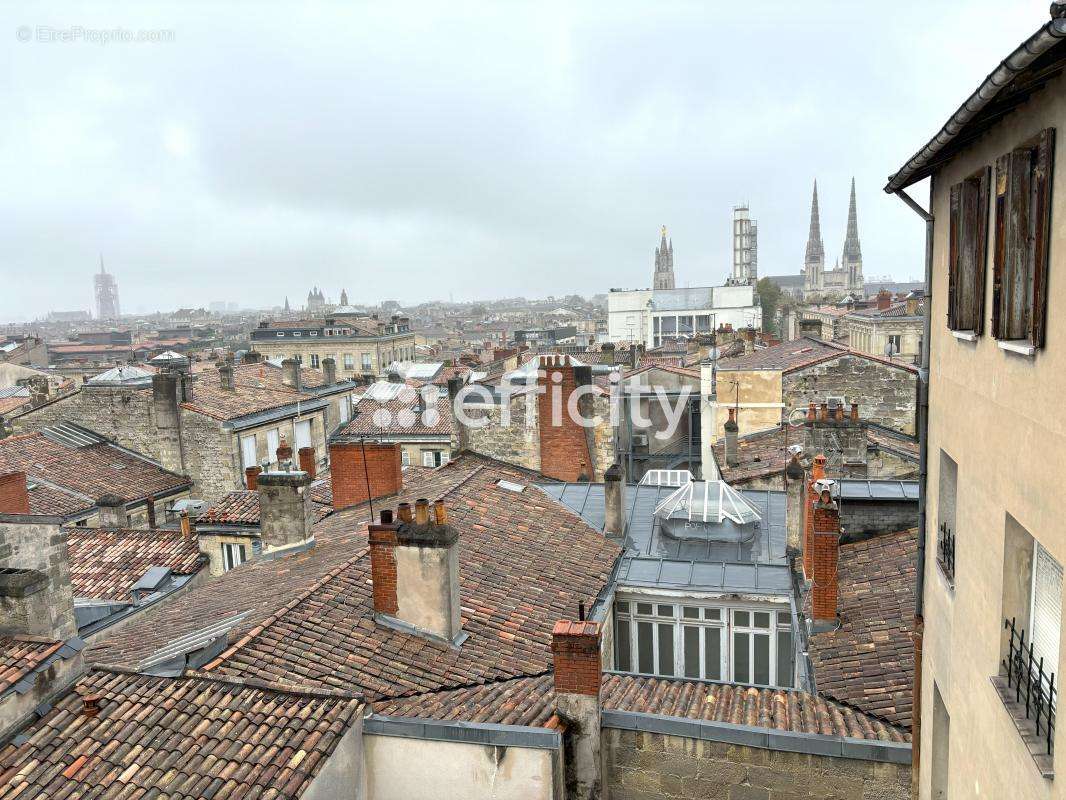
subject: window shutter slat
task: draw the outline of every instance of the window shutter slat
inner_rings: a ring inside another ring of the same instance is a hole
[[[950,187],[949,224],[949,260],[947,305],[948,329],[955,330],[959,329],[958,312],[960,233],[961,227],[961,206],[962,182]]]
[[[981,172],[978,187],[977,200],[975,272],[975,280],[973,300],[974,318],[974,332],[978,335],[983,334],[985,297],[986,271],[988,248],[988,227],[991,168],[986,166]]]
[[[1032,308],[1029,338],[1034,347],[1044,346],[1047,308],[1046,288],[1047,284],[1049,251],[1051,194],[1055,128],[1047,128],[1040,133],[1036,146],[1033,174],[1031,219],[1033,227],[1032,293]]]
[[[1061,620],[1063,568],[1040,544],[1036,542],[1032,605],[1031,636],[1035,659],[1043,658],[1045,675],[1058,672]]]
[[[1004,292],[1004,275],[1006,268],[1006,240],[1007,200],[1007,188],[1009,177],[1010,155],[1004,155],[997,159],[995,171],[995,219],[992,296],[992,335],[998,339],[1010,338],[1005,335]]]
[[[1030,334],[1032,284],[1031,249],[1029,245],[1030,217],[1030,188],[1032,151],[1028,146],[1014,150],[1010,155],[1010,165],[1008,185],[1008,228],[1006,256],[1005,289],[1007,297],[1005,328],[1008,340],[1028,339]]]

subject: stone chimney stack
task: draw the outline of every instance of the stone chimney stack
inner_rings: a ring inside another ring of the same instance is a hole
[[[431,508],[427,499],[418,499],[413,509],[402,503],[398,509],[398,521],[393,524],[391,514],[383,512],[380,524],[370,527],[371,569],[375,610],[384,624],[413,629],[419,633],[452,645],[459,645],[467,637],[462,630],[460,601],[458,531],[449,525],[446,505],[438,500]]]
[[[29,514],[30,510],[27,478],[25,472],[12,472],[0,476],[0,514],[25,515]]]
[[[624,472],[620,463],[616,462],[606,470],[604,477],[605,493],[605,521],[604,530],[607,535],[617,537],[624,537],[626,529],[625,479]]]
[[[906,304],[905,309],[908,316],[919,316],[919,310],[920,294],[915,290],[908,294],[905,299]]]
[[[155,438],[158,449],[158,459],[165,469],[181,474],[185,472],[182,451],[179,400],[179,373],[164,371],[152,376],[152,415],[156,434]]]
[[[336,361],[330,357],[326,357],[321,363],[324,383],[327,385],[332,385],[337,383],[336,370]]]
[[[227,363],[219,366],[218,370],[221,388],[227,391],[235,391],[234,367]]]
[[[402,473],[400,445],[392,443],[354,441],[330,444],[330,470],[334,509],[340,509],[364,503],[370,499],[396,495],[402,490]]]
[[[301,391],[301,375],[299,362],[294,358],[283,359],[281,366],[282,372],[282,383],[283,385],[296,391]]]
[[[807,493],[804,479],[805,473],[799,458],[799,452],[801,448],[797,445],[793,445],[790,449],[795,448],[785,468],[786,494],[786,545],[789,552],[799,554],[803,552],[805,505]]]
[[[108,493],[96,500],[96,505],[98,522],[97,527],[104,528],[129,528],[129,518],[127,512],[125,499],[115,494]]]
[[[747,355],[754,353],[755,347],[755,332],[754,328],[750,326],[742,329],[741,333],[744,344],[744,354]]]
[[[305,550],[314,545],[312,504],[309,489],[311,479],[306,472],[264,472],[257,477],[260,512],[260,532],[263,558],[276,557]]]
[[[841,531],[838,504],[831,498],[834,481],[824,478],[815,482],[814,489],[818,497],[813,506],[813,556],[814,576],[812,588],[812,610],[813,624],[816,631],[829,629],[836,626],[837,620],[839,543]]]
[[[726,464],[731,467],[736,467],[739,463],[738,441],[739,429],[736,418],[736,409],[731,406],[728,410],[728,418],[724,425],[725,453]]]
[[[32,376],[26,381],[30,392],[30,402],[33,407],[39,406],[46,402],[50,393],[50,386],[48,378],[44,376]]]
[[[250,466],[245,469],[245,477],[246,489],[254,491],[258,489],[258,475],[263,472],[262,467],[258,466]]]
[[[0,552],[6,553],[0,561],[0,634],[39,636],[51,640],[65,641],[76,636],[78,631],[74,613],[66,532],[58,522],[35,522],[29,531],[26,523],[0,519]]]
[[[260,363],[262,360],[262,354],[257,351],[249,350],[244,353],[242,360],[242,363],[249,364]]]
[[[566,797],[575,800],[597,800],[602,794],[602,775],[600,690],[602,675],[600,628],[597,622],[560,620],[555,624],[552,634],[552,644],[556,713],[566,723],[569,742],[567,762],[565,766]]]
[[[298,449],[298,461],[300,470],[308,473],[309,476],[312,481],[316,479],[316,452],[314,447],[306,446]]]
[[[538,386],[541,391],[537,396],[540,454],[540,471],[549,477],[559,480],[577,482],[584,471],[588,477],[588,465],[593,464],[585,429],[569,412],[571,398],[579,385],[574,365],[568,356],[549,355],[541,358],[541,367],[538,371]],[[581,464],[587,465],[583,471]]]

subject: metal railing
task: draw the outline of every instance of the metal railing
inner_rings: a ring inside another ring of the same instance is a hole
[[[937,561],[946,577],[953,583],[955,579],[955,550],[956,542],[954,533],[945,523],[941,523],[937,545]]]
[[[1054,672],[1045,671],[1043,657],[1035,658],[1033,641],[1026,641],[1026,630],[1017,628],[1015,617],[1004,621],[1004,628],[1009,631],[1008,653],[1001,665],[1005,668],[1008,686],[1014,690],[1016,702],[1021,705],[1024,699],[1025,717],[1035,723],[1037,736],[1045,738],[1048,755],[1052,755],[1056,712],[1056,689]]]

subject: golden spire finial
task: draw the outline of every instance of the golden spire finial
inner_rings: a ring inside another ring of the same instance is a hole
[[[661,225],[661,234],[663,238],[666,238],[667,233],[667,229],[665,225]]]

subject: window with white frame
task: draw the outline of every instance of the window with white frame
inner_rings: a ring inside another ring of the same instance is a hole
[[[352,353],[345,353],[343,359],[344,369],[349,370],[354,370],[354,357]]]
[[[267,437],[267,458],[269,463],[273,464],[277,457],[277,451],[280,445],[280,435],[278,429],[267,430],[266,439]]]
[[[372,359],[370,353],[362,353],[362,369],[365,371],[370,371],[372,368]]]
[[[340,398],[339,406],[340,422],[345,423],[349,421],[351,414],[351,399],[349,395],[345,395]]]
[[[320,367],[320,358],[318,354],[310,354],[310,366],[316,369]]]
[[[246,562],[246,553],[245,546],[241,544],[227,543],[222,543],[222,549],[223,567],[224,571],[228,571]]]
[[[403,466],[410,466],[411,462],[410,452],[405,448],[401,450],[401,461]]]
[[[1063,580],[1063,568],[1053,556],[1038,542],[1034,542],[1033,569],[1030,616],[1031,620],[1031,638],[1034,660],[1042,659],[1047,673],[1058,672]]]
[[[240,437],[242,460],[242,467],[246,469],[257,465],[257,453],[256,438],[254,434]]]
[[[618,598],[615,604],[615,666],[622,671],[652,675],[764,685],[793,686],[793,640],[790,608],[779,605],[714,606],[694,601],[676,601],[647,597]]]

